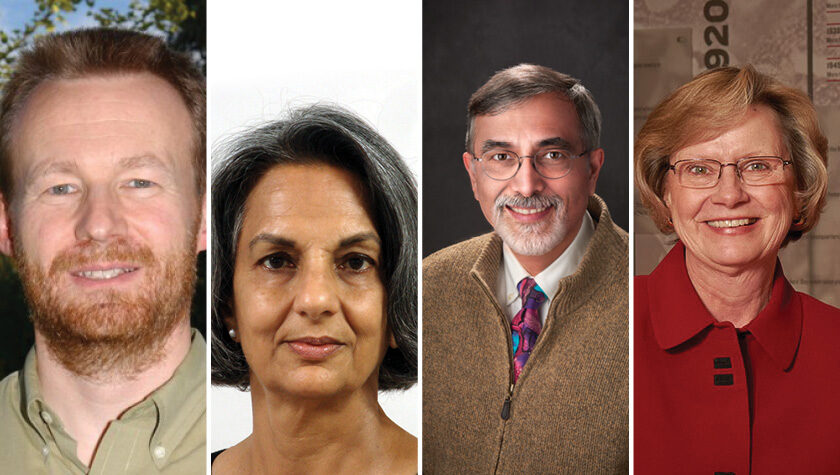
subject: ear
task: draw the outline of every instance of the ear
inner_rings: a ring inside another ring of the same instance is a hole
[[[805,219],[805,210],[802,206],[800,197],[794,192],[794,198],[793,207],[794,216],[792,222],[791,229],[797,231],[805,228],[807,223]]]
[[[394,336],[393,332],[389,331],[389,344],[390,348],[397,349],[398,347],[397,343]]]
[[[200,227],[198,233],[196,237],[196,253],[200,252],[207,249],[207,236],[206,213],[206,202],[205,197],[207,196],[203,194],[201,198],[201,210]]]
[[[13,256],[13,250],[14,248],[11,234],[10,213],[5,196],[0,192],[0,252],[8,256]]]
[[[476,171],[473,165],[474,160],[471,154],[465,151],[462,156],[463,163],[466,170],[469,176],[472,190],[474,194],[475,199],[478,200],[477,191],[476,177],[475,175]]]
[[[589,194],[592,195],[595,193],[597,182],[601,169],[604,163],[604,152],[602,148],[598,148],[589,152],[589,163],[590,175],[588,183],[589,190]]]

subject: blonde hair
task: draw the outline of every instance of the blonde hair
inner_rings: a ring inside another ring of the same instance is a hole
[[[663,197],[664,186],[670,156],[688,145],[712,139],[736,125],[752,105],[765,105],[775,112],[786,147],[791,159],[796,180],[795,196],[801,208],[794,211],[798,219],[791,227],[784,243],[797,240],[816,225],[824,205],[827,186],[827,139],[821,132],[814,106],[805,94],[755,70],[750,64],[740,68],[730,67],[714,69],[703,73],[679,88],[654,109],[637,136],[634,149],[635,178],[642,202],[650,212],[652,218],[662,232],[670,233],[674,231]]]

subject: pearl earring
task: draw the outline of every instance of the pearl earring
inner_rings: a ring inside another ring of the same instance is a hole
[[[236,336],[236,331],[232,328],[228,331],[230,338],[235,340]]]

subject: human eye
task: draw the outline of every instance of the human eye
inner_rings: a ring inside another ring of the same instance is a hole
[[[759,159],[752,159],[754,160],[749,160],[742,164],[742,171],[749,172],[763,172],[772,169],[770,161]]]
[[[296,267],[291,257],[285,253],[275,253],[262,258],[258,263],[265,269],[271,271],[277,271],[285,269],[292,269]]]
[[[339,270],[346,270],[355,273],[363,273],[375,267],[376,263],[373,258],[363,254],[357,253],[354,253],[344,256],[337,266]]]
[[[568,151],[557,149],[554,149],[540,152],[539,157],[545,161],[554,162],[559,162],[568,159],[571,155]]]
[[[692,176],[707,176],[712,174],[712,168],[708,164],[698,163],[693,164],[689,164],[684,167],[684,172]]]
[[[74,185],[70,184],[60,184],[51,186],[46,190],[46,194],[53,196],[59,196],[68,195],[77,192],[78,188]]]
[[[503,162],[513,159],[510,153],[505,151],[492,151],[485,154],[484,159],[488,161]]]
[[[144,189],[151,188],[156,185],[153,181],[145,179],[136,178],[128,181],[126,184],[129,188],[133,188]]]

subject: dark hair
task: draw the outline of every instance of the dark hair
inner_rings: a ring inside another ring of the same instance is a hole
[[[601,119],[600,111],[591,94],[577,79],[544,66],[528,64],[520,64],[497,72],[471,96],[468,106],[467,123],[467,132],[465,142],[466,151],[472,153],[475,117],[481,115],[495,115],[503,112],[512,106],[523,102],[535,96],[548,93],[560,94],[572,102],[579,117],[581,139],[586,150],[592,150],[600,147]]]
[[[417,381],[417,194],[414,179],[399,155],[372,127],[350,112],[334,106],[316,105],[291,111],[286,119],[274,121],[239,135],[214,150],[214,168],[212,182],[212,361],[212,384],[235,386],[243,390],[249,386],[249,368],[240,345],[229,337],[224,319],[233,315],[233,282],[237,245],[244,218],[246,200],[260,179],[273,167],[289,164],[325,163],[347,170],[356,175],[367,190],[373,220],[382,241],[381,275],[387,294],[387,322],[399,348],[388,348],[379,372],[379,390],[405,389]]]
[[[37,86],[47,81],[137,73],[150,73],[166,81],[179,93],[193,121],[194,138],[193,155],[197,191],[199,195],[204,193],[206,163],[206,106],[204,77],[188,57],[169,49],[161,38],[133,31],[103,28],[95,28],[70,31],[38,38],[32,47],[22,52],[16,62],[15,70],[4,87],[0,111],[0,189],[9,203],[14,187],[11,177],[10,132],[19,112]]]

